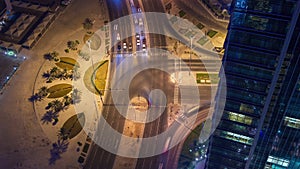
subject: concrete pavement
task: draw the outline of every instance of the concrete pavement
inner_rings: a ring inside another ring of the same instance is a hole
[[[47,169],[49,168],[54,169],[77,168],[79,167],[77,160],[79,153],[76,153],[76,141],[71,140],[68,150],[63,156],[63,160],[58,160],[54,166],[49,166],[48,161],[50,157],[50,150],[53,139],[57,132],[56,128],[46,132],[40,124],[40,119],[34,111],[32,103],[27,100],[32,95],[35,83],[40,84],[41,80],[35,81],[36,75],[40,78],[40,73],[39,68],[43,66],[44,70],[49,67],[43,64],[44,62],[43,54],[55,50],[59,51],[63,57],[65,46],[67,40],[77,39],[82,42],[81,38],[84,31],[81,24],[86,17],[94,17],[100,19],[99,12],[102,8],[99,8],[98,1],[94,0],[83,1],[77,0],[73,0],[69,7],[63,12],[53,24],[35,47],[29,51],[22,51],[21,55],[25,55],[27,59],[20,67],[13,77],[3,93],[0,97],[0,105],[1,109],[0,122],[1,126],[0,148],[1,152],[0,157],[0,168],[5,168],[10,169],[14,168],[19,169],[38,169],[42,168]],[[71,115],[72,109],[62,113]],[[101,25],[102,19],[95,23]],[[62,116],[62,121],[64,121]]]

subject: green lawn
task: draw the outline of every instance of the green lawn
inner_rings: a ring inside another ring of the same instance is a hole
[[[199,29],[203,29],[205,26],[203,24],[199,23],[198,22],[197,26]]]
[[[68,139],[71,139],[75,137],[75,136],[79,134],[83,127],[85,123],[85,117],[84,113],[82,113],[74,115],[67,120],[64,124],[62,128],[69,133],[68,137],[70,138]]]
[[[215,36],[218,32],[213,30],[209,30],[207,33],[207,35],[211,38]]]
[[[70,92],[72,91],[72,85],[68,84],[57,84],[59,85],[55,85],[49,88],[49,91],[50,95],[49,93],[48,98],[58,98],[62,97],[66,95]]]
[[[106,81],[108,69],[108,61],[106,61],[101,65],[99,66],[97,70],[95,76],[96,74],[95,79],[95,86],[99,91],[103,91],[105,88]]]
[[[198,40],[197,43],[198,43],[203,46],[203,45],[209,41],[209,39],[208,39],[204,36]]]
[[[105,88],[107,74],[108,70],[108,66],[109,62],[106,60],[95,64],[92,66],[86,71],[83,80],[84,78],[84,83],[87,88],[87,89],[96,94],[102,93],[102,92]],[[95,71],[93,70],[94,68],[95,70]]]
[[[180,11],[179,12],[179,16],[182,17],[186,15],[186,13],[182,10]]]
[[[210,73],[212,74],[204,73],[196,73],[196,77],[198,85],[199,84],[217,84],[219,80],[218,74],[216,73]]]
[[[73,70],[73,69],[75,65],[79,65],[77,61],[74,59],[67,57],[61,57],[60,60],[60,62],[56,63],[55,64],[59,67],[63,69],[72,70]]]

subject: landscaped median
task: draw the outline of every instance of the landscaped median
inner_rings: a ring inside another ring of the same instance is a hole
[[[68,84],[58,84],[56,85],[55,85],[51,87],[50,87],[48,92],[49,92],[48,98],[58,98],[62,97],[66,95],[72,91],[72,85]]]
[[[108,70],[108,64],[109,64],[108,60],[105,60],[95,64],[89,68],[86,72],[84,76],[84,82],[86,87],[92,92],[98,95],[103,95],[103,92],[105,89],[106,82]]]
[[[77,60],[67,57],[61,57],[59,62],[55,63],[57,66],[63,69],[72,70],[74,69],[74,66],[79,66],[79,64],[75,61]]]

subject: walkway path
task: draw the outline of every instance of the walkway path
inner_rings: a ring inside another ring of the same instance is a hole
[[[23,62],[5,89],[0,97],[0,105],[1,109],[0,118],[0,128],[1,133],[0,142],[0,168],[11,169],[61,169],[68,169],[73,168],[75,169],[79,167],[77,160],[80,153],[75,153],[78,146],[74,140],[70,145],[67,152],[63,155],[61,160],[58,160],[54,166],[49,166],[48,161],[50,157],[50,149],[53,142],[53,138],[58,130],[51,130],[53,137],[49,137],[48,133],[44,133],[40,125],[40,120],[34,111],[32,103],[27,100],[33,93],[36,75],[39,73],[39,68],[43,66],[44,61],[43,54],[54,50],[60,50],[65,47],[66,40],[73,40],[78,39],[82,43],[82,33],[83,32],[82,23],[86,17],[91,17],[96,19],[96,25],[100,26],[103,22],[103,17],[101,17],[99,12],[104,10],[100,8],[98,0],[74,0],[67,8],[57,19],[35,47],[30,51],[22,50],[21,55],[27,56],[27,60]],[[36,82],[40,83],[41,81]]]

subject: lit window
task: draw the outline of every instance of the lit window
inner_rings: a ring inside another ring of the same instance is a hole
[[[247,4],[246,0],[237,0],[236,3],[235,7],[238,8],[242,8],[243,9],[247,8]]]
[[[249,125],[253,124],[252,123],[252,119],[251,117],[236,113],[230,112],[229,113],[229,118],[230,120],[242,123]]]
[[[284,124],[289,127],[295,128],[296,129],[300,129],[300,119],[293,118],[289,117],[286,116],[284,120]]]
[[[288,167],[289,163],[289,160],[288,160],[281,158],[270,156],[269,156],[267,160],[268,163],[270,163],[285,167]]]
[[[235,141],[246,144],[251,145],[253,141],[253,138],[252,138],[238,134],[230,132],[224,131],[222,131],[220,136],[227,139]]]
[[[245,104],[241,103],[240,107],[240,111],[243,112],[250,113],[254,113],[254,106],[252,106]]]

